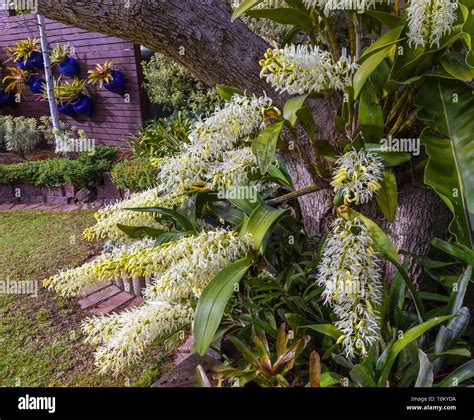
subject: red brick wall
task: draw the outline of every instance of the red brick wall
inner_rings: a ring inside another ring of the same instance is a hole
[[[113,59],[124,73],[126,81],[126,90],[130,97],[129,104],[122,97],[104,89],[97,90],[96,94],[93,98],[94,110],[92,117],[71,117],[61,116],[62,119],[84,130],[90,139],[95,139],[97,143],[123,147],[129,146],[124,137],[130,134],[134,134],[144,118],[143,93],[141,89],[141,70],[139,60],[139,47],[125,40],[68,26],[58,22],[46,19],[46,28],[49,44],[68,43],[75,48],[75,53],[80,65],[80,77],[85,79],[88,70],[94,67],[98,63],[103,63],[107,59]],[[3,12],[0,16],[0,62],[4,62],[8,57],[6,50],[9,46],[13,46],[18,40],[34,37],[39,38],[36,15],[10,16]],[[47,102],[36,102],[34,96],[28,89],[21,103],[12,111],[4,107],[3,113],[8,113],[30,117],[38,117],[44,115],[49,115],[49,107]],[[11,62],[3,65],[4,75],[8,66],[12,66]]]

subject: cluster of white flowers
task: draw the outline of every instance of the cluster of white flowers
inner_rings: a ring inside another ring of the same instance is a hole
[[[128,208],[153,207],[173,208],[186,202],[188,196],[182,189],[178,189],[168,194],[163,194],[158,187],[157,187],[133,195],[131,198],[122,201],[99,210],[95,215],[97,221],[95,225],[85,230],[83,235],[90,240],[99,238],[126,241],[128,237],[125,233],[118,228],[116,224],[121,224],[129,226],[146,226],[161,229],[169,228],[169,223],[165,220],[156,221],[153,213],[124,210]]]
[[[336,194],[341,192],[344,198],[345,204],[355,203],[356,204],[365,203],[373,197],[373,194],[381,188],[380,182],[383,178],[383,167],[380,157],[373,153],[364,150],[347,152],[336,161],[336,167],[331,184]]]
[[[381,303],[382,289],[380,278],[380,271],[372,245],[372,240],[368,234],[365,224],[358,219],[347,221],[339,217],[333,224],[334,230],[327,243],[318,270],[318,284],[325,289],[323,295],[325,302],[333,307],[338,320],[335,324],[343,333],[337,342],[342,344],[346,356],[351,359],[357,354],[363,357],[367,354],[368,348],[379,337],[379,315],[375,307]]]
[[[83,330],[87,337],[85,341],[98,346],[95,352],[96,365],[101,373],[111,372],[116,375],[129,365],[138,361],[147,345],[153,342],[156,337],[171,333],[182,326],[191,323],[193,315],[193,310],[189,304],[171,303],[161,301],[151,301],[131,311],[88,319],[83,325]]]
[[[321,8],[327,14],[332,11],[339,10],[354,10],[360,13],[362,13],[371,8],[375,6],[375,0],[304,0],[304,3],[307,8],[316,7]]]
[[[322,91],[332,89],[342,91],[350,84],[352,75],[358,66],[347,55],[343,54],[338,61],[335,61],[329,52],[309,45],[296,45],[290,44],[281,49],[268,50],[265,54],[265,58],[260,61],[262,69],[260,76],[266,79],[274,88],[283,92],[287,91],[290,95]]]
[[[153,246],[153,240],[149,239],[144,240],[122,245],[114,248],[109,252],[103,254],[97,258],[78,267],[61,272],[44,280],[43,281],[43,286],[55,291],[62,296],[67,297],[73,297],[79,294],[89,285],[98,281],[99,277],[99,268],[103,263],[109,259],[119,259],[128,254],[136,252],[138,250],[147,248]]]
[[[438,46],[442,36],[449,33],[453,30],[453,25],[456,19],[456,11],[458,7],[458,0],[411,0],[407,9],[408,22],[409,26],[408,37],[408,42],[410,46],[421,47],[425,47],[428,43],[430,47],[435,45]]]
[[[94,274],[103,278],[111,278],[124,275],[152,277],[152,284],[145,291],[145,304],[128,312],[88,319],[83,327],[88,342],[100,346],[95,354],[96,364],[102,372],[111,371],[116,374],[125,367],[134,362],[143,352],[146,346],[158,336],[166,334],[191,321],[194,314],[188,298],[198,298],[204,288],[213,277],[226,266],[244,255],[249,249],[250,240],[241,240],[234,231],[219,230],[201,233],[197,236],[188,237],[156,247],[141,248],[125,254],[118,254],[109,258],[102,259],[93,269]]]

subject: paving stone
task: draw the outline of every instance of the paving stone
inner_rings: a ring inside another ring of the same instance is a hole
[[[135,297],[134,295],[124,292],[120,292],[120,293],[105,301],[89,311],[92,314],[97,315],[101,315],[106,314],[112,312],[134,299]]]
[[[8,203],[4,204],[0,204],[0,211],[4,211],[12,209],[15,205],[16,204],[11,203]]]
[[[21,203],[23,204],[16,204],[12,210],[16,210],[23,209],[29,205],[27,204]]]
[[[64,205],[71,204],[73,199],[69,197],[52,195],[54,196],[47,196],[46,198],[46,202],[48,203],[60,205]]]
[[[25,209],[36,209],[40,207],[42,205],[38,203],[32,203],[34,204],[30,204],[26,205]]]
[[[64,205],[59,207],[57,210],[65,212],[69,212],[78,211],[79,209],[78,205],[72,204],[68,204],[70,205]]]
[[[86,309],[95,306],[100,303],[101,303],[119,293],[120,293],[120,289],[113,285],[111,285],[94,293],[84,298],[79,300],[79,305],[82,309]]]
[[[97,282],[90,284],[83,289],[79,296],[81,298],[87,297],[88,296],[94,293],[111,285],[112,283],[109,281],[97,281]]]

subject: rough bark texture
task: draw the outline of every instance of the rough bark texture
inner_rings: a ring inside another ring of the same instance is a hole
[[[231,85],[258,94],[265,92],[280,105],[284,99],[273,91],[270,86],[260,79],[258,62],[269,45],[259,37],[251,32],[240,20],[230,23],[230,8],[226,0],[130,0],[130,7],[126,7],[123,0],[90,0],[86,1],[68,0],[39,0],[39,11],[47,17],[82,28],[121,37],[163,53],[181,63],[204,82],[211,86],[220,83]],[[396,219],[392,224],[383,221],[382,225],[399,248],[422,254],[426,252],[430,238],[435,234],[445,235],[449,213],[435,194],[418,180],[402,186]],[[318,237],[326,228],[334,213],[330,191],[324,190],[299,198],[305,227],[310,235]],[[293,153],[284,154],[297,189],[315,183],[314,170],[310,163],[313,157],[312,147],[302,135],[296,141],[297,155]],[[331,140],[334,136],[333,112],[324,102],[316,101],[312,105],[315,122],[318,128],[318,138]]]

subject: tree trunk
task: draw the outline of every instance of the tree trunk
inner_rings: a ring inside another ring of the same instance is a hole
[[[231,10],[227,0],[131,0],[129,8],[124,0],[90,0],[86,1],[68,0],[39,0],[39,12],[52,19],[91,31],[95,31],[127,39],[169,56],[186,67],[203,82],[211,86],[221,83],[229,85],[260,95],[265,92],[280,106],[286,98],[279,95],[259,77],[260,68],[258,64],[269,44],[253,33],[239,20],[232,23],[230,19]],[[382,222],[383,227],[393,240],[397,247],[421,254],[426,253],[430,239],[434,234],[443,236],[446,232],[449,211],[431,189],[423,186],[419,176],[417,181],[409,182],[400,187],[399,204],[394,223]],[[334,216],[331,193],[327,189],[309,194],[299,198],[304,224],[309,235],[318,237],[327,230],[329,222]],[[296,140],[297,155],[288,151],[285,155],[296,189],[313,184],[317,181],[311,163],[314,157],[312,148],[305,136],[299,136]],[[315,100],[312,105],[318,138],[330,140],[334,138],[334,111],[323,102]],[[381,215],[372,209],[372,215],[377,218]]]

